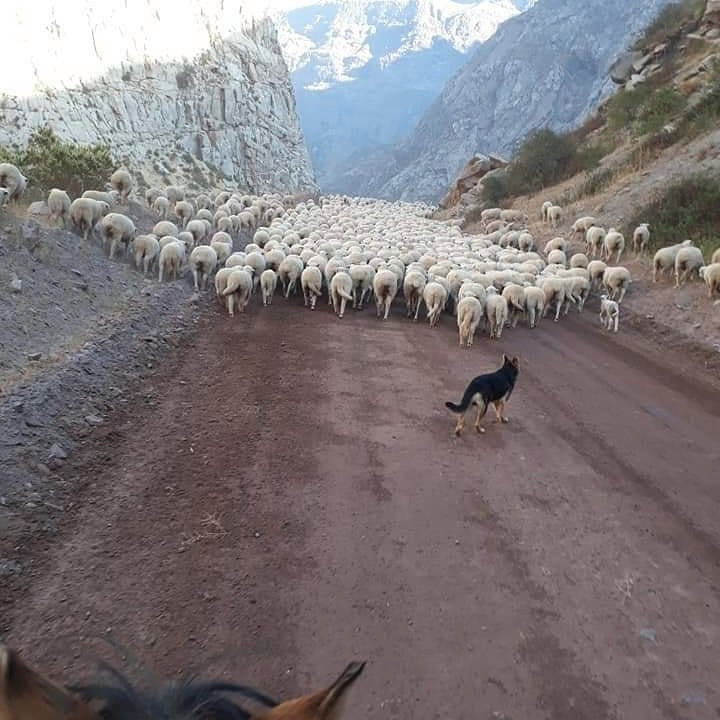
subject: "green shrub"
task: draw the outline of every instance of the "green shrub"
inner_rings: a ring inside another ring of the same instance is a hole
[[[498,206],[509,197],[510,193],[506,174],[496,174],[482,181],[482,197],[485,202],[494,207]]]
[[[653,133],[658,131],[666,125],[683,107],[685,103],[685,99],[678,91],[671,87],[665,87],[655,90],[647,99],[640,110],[638,129],[641,134]]]
[[[33,131],[25,148],[0,148],[0,158],[16,165],[27,178],[31,197],[45,196],[54,186],[68,191],[71,196],[79,196],[87,189],[103,189],[115,167],[109,148],[102,145],[83,146],[61,141],[48,126]]]
[[[626,129],[633,124],[638,121],[651,94],[651,88],[644,83],[635,88],[627,90],[621,89],[607,101],[607,114],[608,126],[611,131]]]
[[[608,187],[616,176],[616,171],[612,168],[602,168],[587,174],[583,181],[577,189],[573,200],[595,195]]]
[[[631,236],[635,227],[642,222],[650,222],[651,232],[651,247],[656,248],[674,244],[690,238],[707,255],[716,247],[720,224],[720,177],[708,174],[699,174],[676,182],[661,190],[646,206],[640,208],[628,221],[624,230],[626,237]]]

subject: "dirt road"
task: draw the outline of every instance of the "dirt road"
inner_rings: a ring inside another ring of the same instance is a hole
[[[33,549],[36,571],[31,582],[11,600],[6,638],[59,677],[76,680],[107,636],[127,646],[154,671],[169,676],[186,669],[252,683],[279,697],[325,683],[351,659],[368,659],[368,668],[349,699],[345,718],[578,720],[717,717],[720,712],[720,519],[719,463],[720,393],[696,380],[677,357],[650,356],[639,337],[602,335],[589,317],[508,332],[499,344],[482,337],[472,350],[459,350],[452,319],[445,315],[438,330],[407,323],[398,313],[385,325],[366,312],[339,321],[320,309],[315,314],[277,300],[274,307],[231,319],[214,312],[201,322],[195,340],[145,384],[144,399],[113,425],[96,430],[96,447],[63,472],[91,480],[78,512],[49,547]],[[469,377],[497,367],[502,350],[522,358],[520,381],[508,409],[511,424],[455,439],[444,400],[459,398]]]

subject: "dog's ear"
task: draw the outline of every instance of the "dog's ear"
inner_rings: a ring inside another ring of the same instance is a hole
[[[506,355],[506,354],[503,353],[502,357],[503,363],[504,364],[510,361],[508,359]]]
[[[514,356],[511,361],[510,361],[513,366],[517,368],[519,367],[519,358],[516,356]]]

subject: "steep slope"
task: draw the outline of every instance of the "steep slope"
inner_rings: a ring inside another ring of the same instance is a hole
[[[24,59],[0,75],[0,144],[24,142],[33,128],[49,124],[61,138],[81,143],[108,142],[117,158],[128,163],[148,181],[170,179],[202,185],[227,179],[253,191],[272,189],[292,190],[314,186],[313,172],[297,117],[292,86],[272,21],[251,16],[238,0],[190,0],[181,11],[169,0],[128,0],[123,7],[83,0],[70,5],[46,0],[18,5],[4,20],[4,56]],[[47,24],[38,25],[37,16],[49,18]]]
[[[500,23],[528,7],[532,0],[487,0],[459,2],[455,0],[330,0],[320,2],[309,0],[276,0],[272,13],[278,26],[282,49],[292,73],[301,121],[321,186],[326,190],[333,190],[336,176],[345,170],[348,158],[355,151],[367,152],[383,144],[394,142],[410,131],[447,81],[466,61],[468,52],[492,35]]]
[[[453,77],[410,135],[396,145],[367,159],[357,157],[338,184],[339,190],[383,197],[437,201],[468,158],[479,152],[509,154],[518,141],[534,129],[545,126],[563,130],[579,122],[612,87],[608,68],[637,32],[645,26],[669,0],[591,0],[581,3],[570,0],[541,0],[526,12],[505,22],[493,37],[478,49],[469,62]]]

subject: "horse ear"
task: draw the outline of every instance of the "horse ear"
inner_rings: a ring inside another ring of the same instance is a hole
[[[284,702],[266,713],[257,717],[263,720],[338,720],[342,707],[342,700],[346,691],[360,675],[365,667],[365,663],[353,662],[348,665],[340,676],[329,687],[314,693]]]
[[[0,720],[98,720],[97,716],[83,701],[34,671],[23,662],[17,652],[0,644]]]

